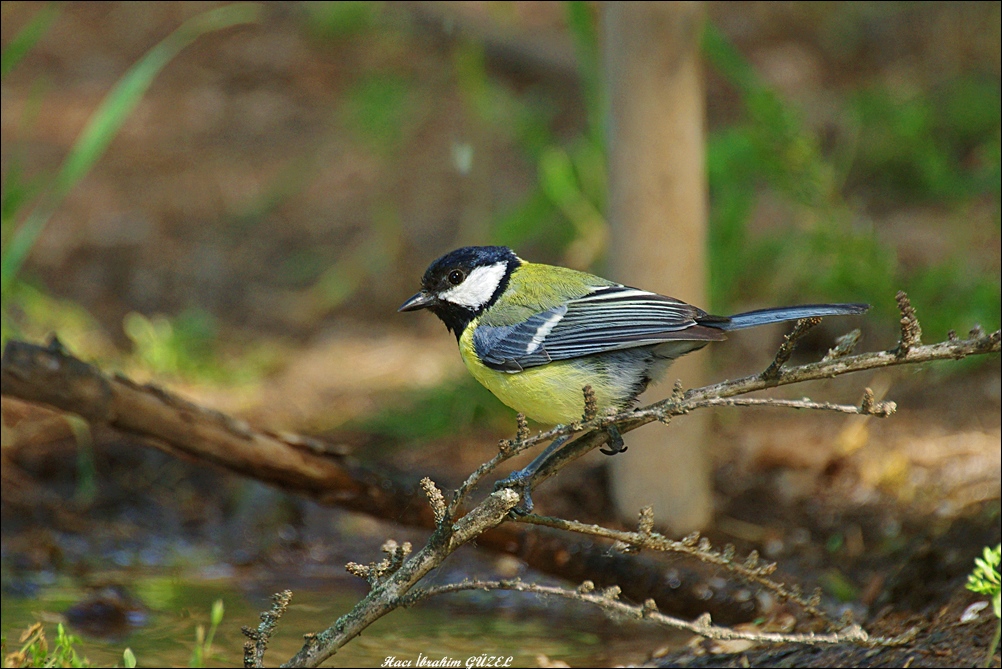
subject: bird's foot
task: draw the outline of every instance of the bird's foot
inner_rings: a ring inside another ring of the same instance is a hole
[[[523,516],[532,512],[534,505],[531,496],[531,480],[533,472],[528,472],[524,469],[513,472],[507,477],[496,482],[494,488],[495,491],[505,488],[509,488],[519,493],[521,500],[516,506],[511,509],[512,514]]]
[[[612,425],[605,428],[610,437],[609,441],[605,447],[600,448],[600,452],[606,455],[616,455],[625,452],[627,448],[621,434],[616,426]]]

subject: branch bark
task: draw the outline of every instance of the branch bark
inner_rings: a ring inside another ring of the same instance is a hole
[[[253,475],[254,453],[276,458],[282,465],[301,466],[307,454],[301,450],[294,456],[284,450],[292,445],[273,436],[252,431],[246,424],[179,400],[158,389],[142,388],[120,378],[109,378],[65,353],[57,343],[46,349],[20,343],[6,347],[2,365],[3,393],[57,406],[61,403],[78,407],[74,410],[92,420],[101,420],[139,434],[154,434],[178,448],[206,440],[205,457]],[[987,335],[976,328],[966,340],[954,339],[931,345],[921,345],[913,312],[906,313],[907,297],[898,296],[903,312],[901,345],[892,351],[827,357],[819,362],[787,369],[773,364],[766,373],[716,384],[681,393],[680,389],[666,400],[637,411],[599,417],[530,437],[521,428],[515,443],[504,443],[502,454],[477,473],[482,477],[507,457],[548,439],[585,431],[540,469],[533,481],[538,484],[576,457],[608,441],[611,424],[623,433],[655,420],[666,421],[672,417],[756,390],[880,367],[1000,352],[1000,331]],[[441,518],[425,547],[407,559],[402,551],[397,559],[364,572],[374,586],[367,596],[324,631],[307,637],[303,648],[290,661],[290,666],[317,666],[374,621],[413,598],[415,584],[462,544],[480,537],[503,522],[519,501],[519,494],[508,488],[499,489],[456,521],[437,489],[429,480],[423,486],[431,501],[424,513]],[[675,551],[674,547],[654,539],[652,518],[642,516],[640,531],[627,537],[634,545]],[[289,481],[321,495],[316,474],[297,470],[277,473],[278,480]],[[865,393],[859,412],[879,415],[891,412],[873,401],[872,393]],[[357,481],[347,480],[346,503],[358,503],[361,491]],[[243,456],[231,460],[226,456],[232,446],[243,444]],[[709,630],[709,621],[703,617],[692,624],[696,633]],[[641,614],[660,615],[653,604],[644,604]],[[866,636],[854,633],[839,639],[865,641]],[[331,475],[341,479],[344,473],[332,471],[336,463],[326,462]],[[816,403],[804,403],[800,408],[830,408]],[[274,472],[275,462],[265,462],[266,471]],[[725,555],[723,562],[729,565],[731,556]],[[732,569],[736,574],[744,576],[741,569]],[[756,569],[746,562],[747,571]]]
[[[358,465],[348,456],[333,453],[328,444],[306,436],[258,431],[245,422],[191,403],[159,387],[138,384],[121,375],[111,376],[69,354],[57,341],[47,347],[11,340],[5,348],[0,369],[3,395],[77,414],[96,424],[104,424],[144,440],[171,455],[209,461],[225,469],[312,498],[317,502],[412,526],[434,529],[437,524],[436,513],[425,501],[419,481],[406,482]],[[510,524],[489,530],[477,539],[478,547],[516,556],[538,571],[573,581],[591,579],[601,587],[623,582],[625,595],[638,601],[653,597],[662,609],[689,618],[709,609],[716,619],[730,623],[755,618],[757,602],[739,600],[737,590],[716,590],[709,601],[703,596],[710,571],[697,567],[675,566],[681,586],[672,587],[663,579],[664,565],[656,560],[608,552],[606,545],[572,539],[558,532],[540,532]],[[529,437],[525,427],[520,444],[539,444],[539,436]],[[506,458],[498,458],[482,470],[484,476]],[[449,516],[458,517],[463,510],[450,505]]]

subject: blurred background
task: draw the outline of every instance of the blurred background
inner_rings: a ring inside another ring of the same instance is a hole
[[[395,314],[432,258],[463,244],[511,245],[522,257],[609,274],[598,4],[532,2],[268,3],[255,14],[213,3],[3,3],[2,142],[3,337],[39,341],[54,331],[73,354],[265,426],[326,436],[362,458],[414,471],[437,465],[457,476],[481,463],[514,426],[512,413],[466,376],[452,340],[436,319]],[[1000,315],[1000,3],[709,3],[701,45],[706,89],[706,158],[709,189],[708,310],[717,313],[802,301],[870,301],[863,349],[891,348],[898,336],[894,292],[908,291],[930,343],[978,324],[997,330]],[[345,514],[332,520],[305,502],[98,432],[84,439],[71,425],[29,438],[15,426],[29,411],[4,400],[4,578],[23,585],[39,574],[87,573],[111,556],[127,564],[219,564],[282,565],[282,551],[320,546],[334,535],[385,537],[386,530]],[[997,357],[867,378],[926,412],[900,421],[875,447],[869,429],[795,424],[779,436],[766,418],[717,417],[717,435],[744,435],[714,457],[719,510],[766,471],[781,497],[789,505],[846,471],[858,503],[905,508],[920,516],[948,504],[949,517],[989,500],[989,528],[998,524],[1000,363]],[[775,339],[750,339],[712,353],[715,378],[751,373],[767,365]],[[829,589],[857,599],[867,580],[845,566]],[[815,538],[824,554],[852,549],[845,528]],[[752,542],[772,537],[734,519],[729,531]],[[859,380],[833,389],[836,400],[858,401]],[[967,457],[942,481],[933,475],[952,456]],[[813,355],[830,347],[833,329],[816,338]],[[929,388],[940,383],[953,390],[946,400]],[[170,492],[148,487],[168,474]],[[272,517],[263,533],[257,523],[264,507]],[[317,564],[336,563],[342,555],[323,554]]]

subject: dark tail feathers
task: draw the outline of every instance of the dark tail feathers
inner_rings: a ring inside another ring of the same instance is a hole
[[[851,315],[863,313],[870,309],[870,304],[854,303],[846,304],[829,304],[807,305],[762,309],[743,313],[732,316],[728,319],[715,322],[714,316],[706,320],[705,325],[728,331],[741,329],[817,316]]]

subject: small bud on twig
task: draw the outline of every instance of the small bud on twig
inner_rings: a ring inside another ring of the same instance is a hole
[[[367,580],[369,580],[371,569],[370,567],[354,562],[350,562],[345,565],[346,571],[354,576]]]
[[[870,387],[866,387],[862,396],[860,411],[864,414],[868,414],[872,413],[875,400],[874,392]]]
[[[639,511],[638,533],[642,535],[649,536],[653,530],[654,520],[653,508],[650,506],[645,506]]]
[[[878,417],[888,417],[896,411],[897,406],[895,402],[891,401],[876,401],[874,393],[872,389],[867,386],[864,391],[859,411],[860,415],[870,415]]]
[[[517,441],[523,441],[528,438],[529,432],[526,415],[520,412],[516,416],[517,424],[517,428],[516,437]]]
[[[611,600],[617,600],[622,592],[620,586],[616,585],[612,585],[601,592],[601,596],[606,599]]]
[[[436,524],[440,524],[446,516],[446,505],[443,494],[432,480],[428,476],[421,479],[420,484],[429,500],[430,505],[434,513]]]
[[[922,331],[914,309],[905,291],[898,291],[896,298],[899,310],[902,316],[900,321],[901,329],[901,339],[895,353],[898,358],[906,357],[909,351],[913,348],[921,345],[921,339]]]
[[[584,408],[583,421],[587,422],[596,418],[598,411],[596,395],[591,385],[586,385],[583,387],[584,403]]]

